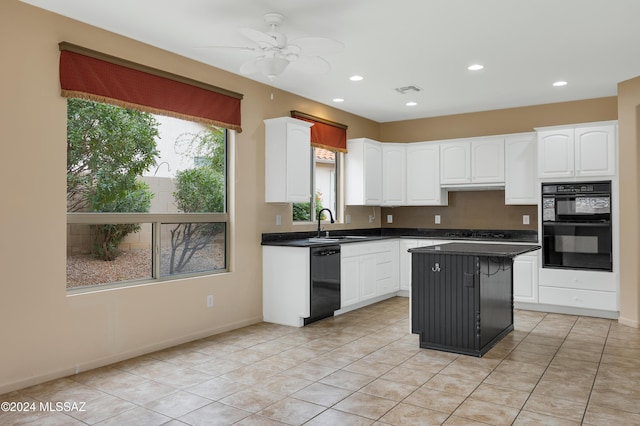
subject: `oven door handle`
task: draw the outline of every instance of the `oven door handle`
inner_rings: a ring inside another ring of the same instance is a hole
[[[555,221],[544,221],[542,226],[573,226],[600,227],[604,227],[611,226],[611,221],[599,220],[601,221],[586,221],[582,222],[578,221],[565,222]]]

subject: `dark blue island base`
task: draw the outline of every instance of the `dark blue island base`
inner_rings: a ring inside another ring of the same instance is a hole
[[[531,245],[451,243],[412,249],[412,278],[411,309],[412,333],[420,335],[420,347],[481,357],[513,329],[513,258],[520,254],[539,249],[539,246]]]

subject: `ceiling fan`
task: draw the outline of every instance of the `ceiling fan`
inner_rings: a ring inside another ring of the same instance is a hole
[[[257,57],[243,64],[240,68],[240,73],[247,75],[261,73],[272,81],[290,65],[300,72],[320,74],[330,71],[330,64],[320,56],[338,52],[344,47],[342,43],[332,39],[320,37],[303,37],[296,39],[289,43],[286,35],[278,31],[278,26],[282,23],[284,16],[278,13],[269,13],[264,16],[264,20],[270,29],[265,32],[249,28],[241,28],[239,33],[258,45],[253,47],[236,47],[239,49],[257,52]]]

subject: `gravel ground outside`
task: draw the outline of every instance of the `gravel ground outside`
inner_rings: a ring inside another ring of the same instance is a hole
[[[152,278],[151,262],[152,250],[141,250],[124,251],[113,261],[105,261],[94,258],[91,254],[67,256],[67,289],[131,280],[148,279]],[[189,262],[183,273],[197,272],[215,269],[221,269],[225,267],[224,250],[224,244],[217,244],[213,243],[205,249],[198,251]],[[170,249],[164,249],[161,255],[161,265],[169,265]],[[160,271],[162,275],[168,275],[168,266]]]

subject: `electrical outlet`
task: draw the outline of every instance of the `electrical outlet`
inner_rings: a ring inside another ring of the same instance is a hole
[[[387,214],[387,223],[393,223],[393,217],[390,213],[388,216]]]
[[[439,215],[435,215],[435,216],[434,220],[435,224],[440,224],[441,222],[441,216]]]
[[[350,224],[351,222],[351,216],[352,215],[348,214],[345,216],[345,220],[346,224]]]
[[[276,225],[282,225],[282,216],[280,215],[276,215]]]
[[[374,216],[373,215],[369,215],[369,223],[373,223],[374,219]]]
[[[213,307],[214,303],[214,299],[213,295],[208,295],[206,300],[207,306],[207,308],[209,308]]]
[[[524,215],[522,216],[523,224],[526,225],[530,224],[530,216],[528,215]]]

